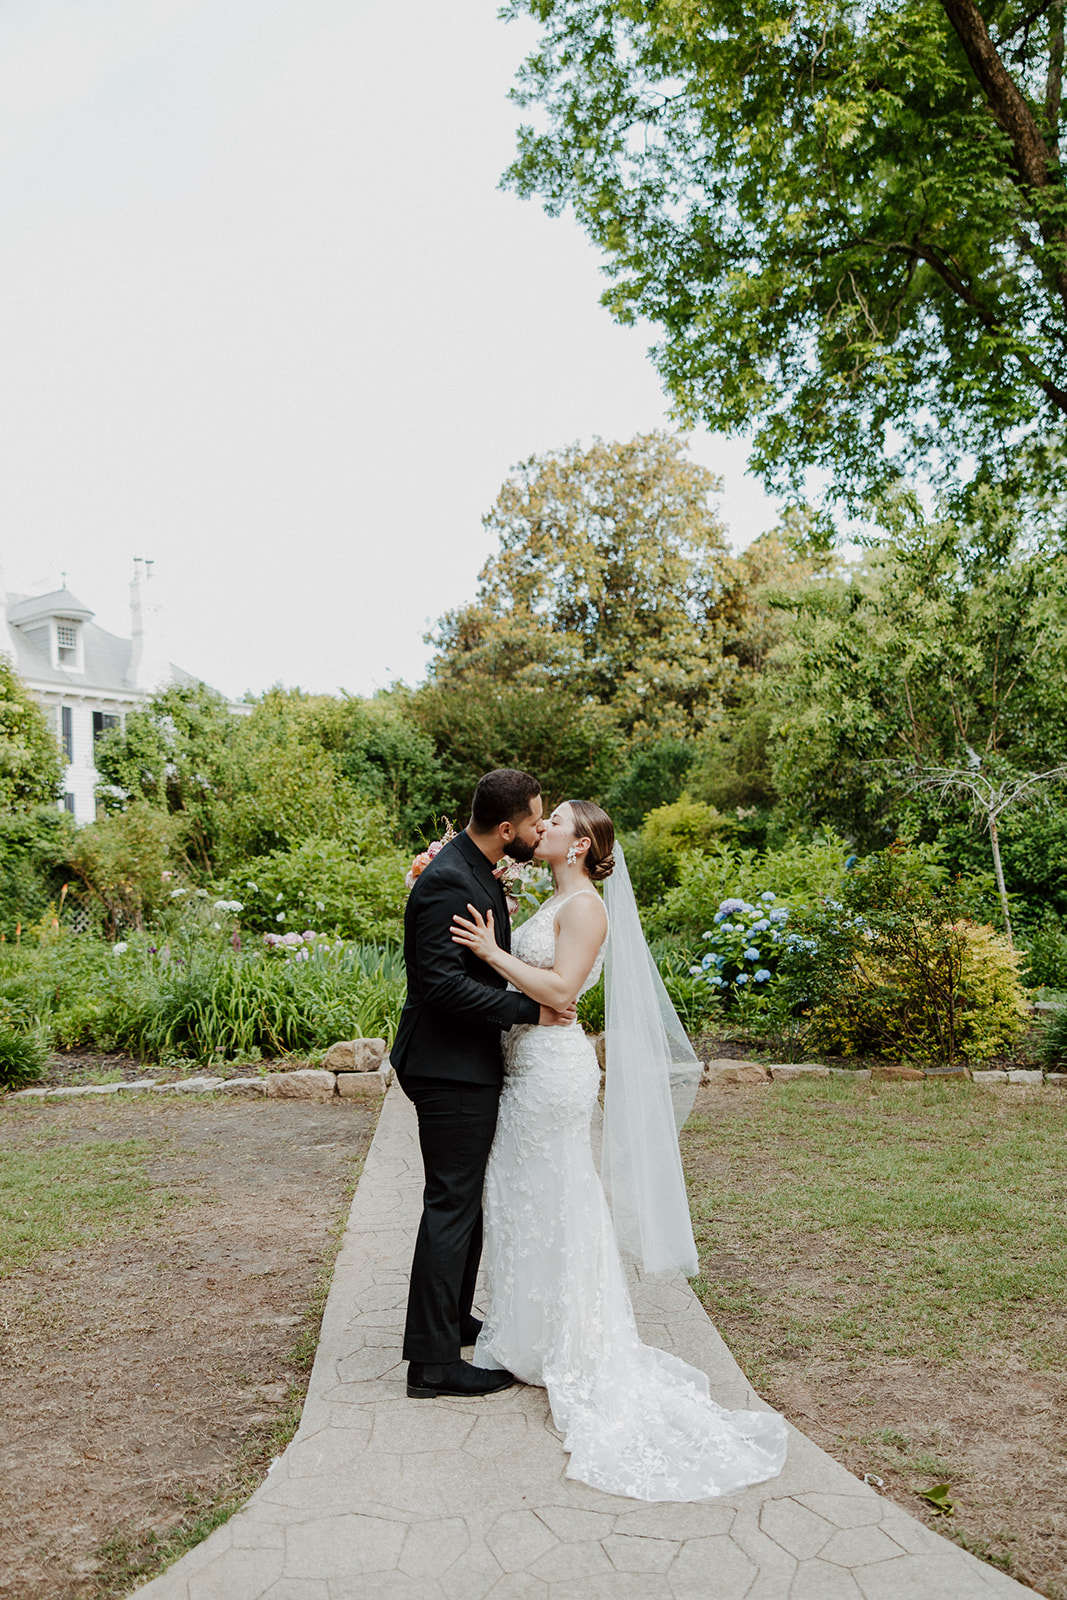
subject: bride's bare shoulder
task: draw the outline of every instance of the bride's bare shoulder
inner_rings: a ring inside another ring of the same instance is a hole
[[[574,931],[595,933],[602,937],[607,928],[607,914],[600,896],[593,890],[575,893],[561,902],[556,916],[557,925]]]

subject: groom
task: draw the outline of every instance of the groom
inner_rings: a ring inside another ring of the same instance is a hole
[[[510,922],[504,892],[492,869],[505,854],[519,863],[530,860],[543,830],[540,784],[530,774],[512,769],[497,769],[481,777],[473,798],[469,826],[441,849],[416,880],[406,906],[404,955],[409,987],[390,1059],[402,1088],[415,1105],[425,1174],[424,1205],[412,1264],[403,1354],[408,1363],[407,1392],[410,1397],[479,1396],[505,1388],[515,1381],[509,1372],[477,1368],[460,1359],[460,1346],[475,1342],[481,1325],[471,1312],[482,1241],[481,1188],[494,1133],[503,1074],[501,1031],[515,1024],[568,1025],[575,1007],[559,1013],[507,988],[505,979],[451,939],[452,915],[492,911],[497,941],[510,950]]]

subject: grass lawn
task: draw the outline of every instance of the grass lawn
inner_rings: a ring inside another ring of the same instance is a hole
[[[738,1090],[703,1090],[682,1141],[702,1270],[696,1291],[755,1384],[802,1429],[854,1470],[881,1476],[886,1490],[966,1545],[1058,1600],[1067,1598],[1067,1093],[1055,1090],[991,1092],[961,1081],[869,1086],[838,1077]],[[947,1479],[956,1508],[951,1518],[939,1517],[918,1496]]]
[[[80,1247],[103,1240],[127,1238],[181,1202],[179,1195],[148,1187],[147,1164],[153,1149],[145,1140],[121,1141],[100,1140],[71,1147],[49,1132],[32,1137],[24,1148],[0,1150],[0,1277],[31,1263],[43,1252]]]

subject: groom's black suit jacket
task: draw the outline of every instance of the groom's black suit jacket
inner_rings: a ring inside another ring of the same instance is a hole
[[[502,1083],[501,1031],[517,1023],[538,1023],[539,1004],[520,993],[507,991],[505,978],[450,938],[453,914],[469,916],[468,902],[483,914],[492,909],[498,945],[510,952],[510,921],[504,892],[484,856],[466,833],[460,833],[437,854],[414,883],[405,911],[404,955],[407,975],[407,995],[390,1058],[400,1077],[427,1077],[494,1086]]]

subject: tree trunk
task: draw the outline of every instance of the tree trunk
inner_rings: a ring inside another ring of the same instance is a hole
[[[996,878],[1009,947],[1014,948],[1009,906],[1000,853],[997,823],[994,817],[989,818],[990,835]]]

